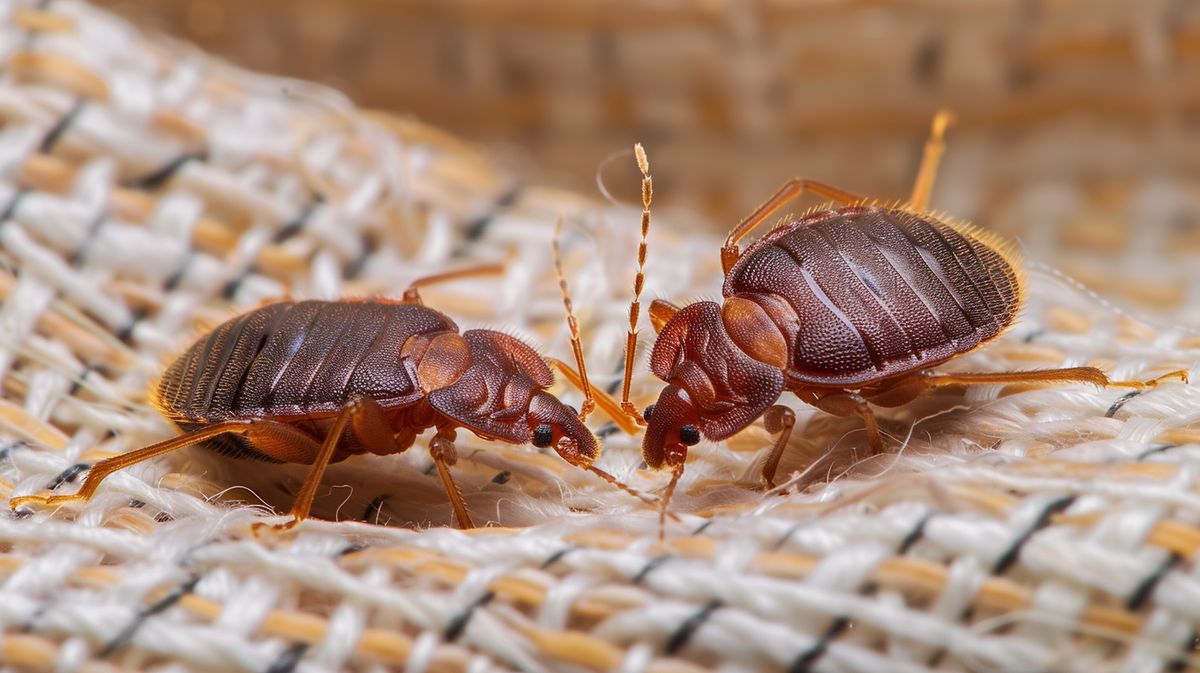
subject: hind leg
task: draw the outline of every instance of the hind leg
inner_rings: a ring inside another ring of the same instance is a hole
[[[821,182],[799,177],[787,181],[770,197],[742,220],[729,234],[721,250],[723,272],[727,274],[740,256],[738,242],[763,222],[769,218],[771,214],[788,202],[808,192],[848,205],[863,202],[862,198]]]
[[[506,269],[504,264],[484,264],[476,266],[463,268],[422,277],[414,280],[404,291],[401,302],[409,304],[425,305],[419,292],[420,288],[467,278],[491,275],[502,275]]]
[[[291,445],[302,442],[314,445],[312,439],[290,426],[270,421],[226,421],[201,428],[134,451],[109,458],[97,463],[90,468],[84,481],[76,493],[59,495],[25,495],[11,498],[9,504],[12,509],[31,503],[47,505],[57,505],[79,500],[85,501],[91,499],[104,479],[115,472],[185,447],[226,434],[242,435],[257,446],[270,444]]]
[[[874,404],[891,407],[901,405],[936,388],[958,385],[1033,384],[1044,384],[1048,385],[1078,383],[1084,383],[1102,387],[1142,389],[1154,387],[1164,381],[1173,379],[1187,381],[1189,373],[1185,370],[1174,371],[1150,380],[1113,381],[1102,371],[1093,367],[1073,367],[1067,368],[987,373],[964,373],[940,374],[921,372],[907,376],[886,387],[867,393],[866,397]]]
[[[936,115],[932,123],[930,135],[925,146],[921,165],[914,183],[908,205],[914,210],[920,212],[926,210],[931,196],[938,168],[945,146],[943,139],[946,127],[955,120],[953,113],[947,110],[941,110]]]

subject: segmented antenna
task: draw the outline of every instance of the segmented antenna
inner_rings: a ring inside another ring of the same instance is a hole
[[[650,209],[653,192],[653,186],[646,153],[642,145],[638,142],[634,147],[635,156],[642,175],[642,193],[641,236],[638,252],[638,267],[633,286],[633,298],[630,305],[629,326],[625,355],[625,366],[623,382],[621,407],[624,412],[634,418],[641,424],[645,423],[629,399],[638,333],[637,327],[640,315],[640,298],[644,285],[644,272],[648,246],[647,240],[651,221]]]
[[[616,487],[637,498],[648,504],[654,504],[659,502],[659,499],[653,497],[645,494],[627,485],[609,473],[592,465],[586,465],[584,468]],[[665,528],[665,517],[669,516],[675,521],[679,521],[679,518],[667,511],[663,516],[663,521],[660,527]]]
[[[659,523],[659,542],[665,540],[665,533],[666,519],[670,516],[674,517],[669,513],[668,509],[679,481],[684,471],[684,464],[680,463],[673,468],[671,478],[665,491],[660,498]]]
[[[585,396],[578,415],[581,421],[585,420],[595,408],[595,402],[590,381],[588,376],[582,347],[579,327],[573,311],[573,305],[570,297],[568,284],[563,270],[560,243],[563,225],[563,218],[560,214],[556,221],[552,245],[554,266],[571,335],[571,343],[581,382],[580,388]]]

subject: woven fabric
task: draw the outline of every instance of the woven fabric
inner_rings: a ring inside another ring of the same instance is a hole
[[[494,671],[1160,671],[1194,669],[1200,595],[1192,559],[1200,544],[1198,389],[1172,380],[1150,390],[984,386],[938,394],[880,414],[888,450],[871,456],[860,421],[822,415],[789,398],[800,420],[780,469],[787,485],[764,493],[759,474],[771,436],[758,423],[727,442],[695,447],[661,542],[656,510],[548,453],[461,435],[456,475],[481,529],[459,532],[423,441],[402,456],[354,458],[330,470],[311,519],[289,534],[252,533],[251,525],[289,507],[305,468],[230,460],[192,449],[111,475],[91,502],[0,515],[0,661],[11,670]],[[548,355],[566,359],[571,351],[549,249],[556,216],[565,214],[564,259],[596,384],[618,384],[638,234],[638,210],[517,183],[457,141],[418,124],[362,113],[323,88],[251,75],[142,35],[86,5],[61,0],[47,7],[11,4],[3,9],[0,153],[0,376],[0,496],[76,488],[88,465],[175,433],[146,402],[146,390],[165,362],[204,330],[238,312],[278,297],[396,296],[413,278],[477,263],[504,262],[503,278],[468,280],[423,291],[426,303],[451,315],[462,327],[489,326],[521,336]],[[1023,322],[999,341],[945,365],[947,370],[992,371],[1093,364],[1121,379],[1144,379],[1196,366],[1200,340],[1194,331],[1132,317],[1050,272],[1033,270]],[[649,292],[682,302],[720,293],[719,241],[661,216],[650,240]],[[600,466],[647,493],[663,488],[666,478],[642,467],[637,444],[597,414],[590,421],[605,441]],[[640,353],[633,392],[639,407],[658,394]],[[574,405],[579,393],[560,385],[553,390]]]

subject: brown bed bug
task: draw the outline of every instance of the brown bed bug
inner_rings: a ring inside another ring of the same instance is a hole
[[[12,509],[31,503],[50,505],[91,498],[102,481],[113,472],[198,442],[228,456],[254,458],[270,463],[298,463],[312,466],[296,497],[289,521],[275,528],[288,529],[307,516],[327,465],[357,454],[387,455],[407,451],[424,429],[437,429],[428,447],[461,528],[474,525],[448,467],[456,463],[456,430],[462,427],[485,439],[553,448],[566,462],[589,471],[635,495],[640,495],[594,465],[601,445],[576,412],[545,390],[555,381],[547,360],[522,341],[497,330],[477,329],[461,332],[449,316],[423,305],[417,287],[471,275],[500,272],[501,267],[489,266],[440,274],[414,282],[401,300],[370,299],[273,303],[236,316],[200,338],[169,365],[151,391],[151,402],[184,434],[95,464],[76,493],[64,495],[26,495],[10,499]],[[581,379],[564,362],[548,359],[573,380]],[[602,406],[616,410],[615,402],[598,392]]]
[[[679,308],[659,299],[652,303],[649,314],[659,333],[650,358],[652,372],[668,384],[644,414],[647,424],[642,453],[648,467],[674,471],[663,502],[663,512],[683,470],[689,448],[704,438],[719,442],[762,417],[777,437],[761,473],[767,485],[774,487],[774,473],[796,420],[791,409],[776,402],[785,391],[830,414],[862,417],[872,450],[882,451],[882,440],[870,405],[899,406],[930,390],[950,385],[1081,382],[1099,386],[1148,387],[1169,376],[1186,380],[1186,372],[1174,372],[1154,381],[1113,381],[1100,369],[1084,367],[1009,372],[936,374],[930,368],[996,339],[1015,323],[1024,301],[1023,263],[1014,245],[993,233],[928,212],[927,205],[950,114],[938,113],[909,203],[884,206],[812,180],[792,178],[732,230],[720,252],[724,273],[723,302],[702,301]],[[742,252],[737,243],[785,203],[810,191],[842,205],[812,209],[800,217],[787,219]]]

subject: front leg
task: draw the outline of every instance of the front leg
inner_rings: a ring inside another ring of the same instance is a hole
[[[775,405],[767,409],[763,416],[764,426],[767,431],[777,435],[774,444],[763,466],[762,475],[768,489],[775,488],[774,478],[783,453],[786,448],[795,424],[795,414],[789,407],[782,405]]]
[[[452,506],[460,528],[468,529],[476,527],[467,509],[461,490],[455,482],[449,470],[457,461],[457,454],[454,442],[456,438],[456,432],[454,428],[447,426],[439,429],[436,435],[430,442],[429,450]]]
[[[843,390],[803,389],[796,392],[797,396],[803,401],[827,413],[837,416],[860,416],[864,421],[870,445],[874,452],[879,453],[883,452],[883,447],[876,418],[867,401],[859,393]]]

